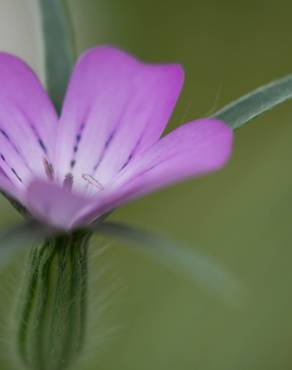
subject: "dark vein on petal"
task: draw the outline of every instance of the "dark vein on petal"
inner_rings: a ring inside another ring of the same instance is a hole
[[[1,165],[0,168],[0,175],[2,175],[6,177],[10,182],[12,182],[10,178],[5,171]],[[5,162],[5,158],[1,153],[0,156],[1,160]]]
[[[72,170],[75,166],[76,162],[75,158],[74,160],[71,160],[70,163],[70,167]]]
[[[144,134],[145,128],[142,133],[134,146],[129,155],[127,159],[123,165],[121,167],[118,172],[118,173],[124,169],[130,162],[134,156],[135,153],[142,140],[143,136],[144,138]]]
[[[2,153],[0,153],[0,157],[2,161],[8,168],[18,180],[19,181],[22,183],[23,182],[21,178],[16,171],[12,166],[10,166],[5,157]],[[7,178],[11,179],[8,175],[8,173],[1,167],[2,172],[6,174]]]
[[[12,166],[11,169],[12,172],[20,182],[24,182],[22,180],[16,171]]]
[[[94,175],[101,163],[105,157],[107,151],[111,145],[113,141],[114,138],[119,131],[122,120],[126,113],[128,108],[127,104],[125,104],[125,106],[121,113],[120,113],[118,118],[116,120],[117,123],[115,124],[113,129],[110,133],[106,141],[105,142],[104,146],[98,160],[97,161],[93,168],[92,172],[92,176],[94,176]]]
[[[75,137],[75,141],[73,145],[73,151],[72,158],[70,162],[70,168],[72,171],[76,164],[76,159],[77,153],[79,149],[79,147],[83,134],[84,130],[87,120],[81,124],[79,128]]]
[[[107,150],[109,147],[113,139],[114,138],[117,131],[117,129],[111,133],[105,143],[102,151],[98,160],[94,166],[93,170],[93,174],[96,171],[104,158]]]
[[[44,141],[40,135],[34,123],[31,119],[21,107],[15,102],[13,103],[24,118],[30,128],[36,139],[39,146],[46,156],[48,154],[47,147]]]
[[[20,158],[28,169],[32,172],[32,170],[27,161],[21,152],[18,148],[16,144],[12,141],[10,137],[7,133],[6,131],[1,128],[0,127],[0,132],[4,138],[12,148],[14,151]]]
[[[130,153],[127,159],[123,165],[121,167],[118,172],[118,173],[124,169],[130,162],[136,153],[137,149],[142,141],[144,136],[145,136],[145,131],[146,133],[149,124],[149,120],[148,120],[145,125],[138,139],[133,147],[133,148]]]
[[[178,154],[180,154],[181,153],[177,152],[173,154],[164,159],[160,160],[160,161],[153,164],[149,167],[142,171],[138,173],[128,180],[126,183],[130,183],[134,181],[140,177],[146,174],[157,167],[158,167],[163,164],[167,162],[168,162],[174,158],[176,158]]]
[[[74,142],[73,143],[72,154],[71,159],[69,163],[70,170],[68,171],[72,172],[77,162],[77,158],[76,158],[79,151],[79,147],[82,140],[85,127],[87,126],[90,110],[88,107],[83,114],[83,118],[81,120],[82,123],[79,126],[76,133]]]

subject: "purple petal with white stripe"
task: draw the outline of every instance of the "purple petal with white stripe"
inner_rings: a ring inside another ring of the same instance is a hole
[[[18,58],[5,53],[0,53],[0,163],[1,169],[16,187],[22,187],[24,182],[28,182],[32,177],[44,175],[43,158],[49,159],[53,157],[54,147],[54,143],[57,127],[57,117],[55,111],[51,102],[38,80],[30,68]]]
[[[60,172],[61,179],[67,172],[86,174],[96,177],[103,184],[107,184],[127,163],[135,154],[151,145],[158,140],[166,125],[172,112],[181,89],[183,81],[183,71],[179,65],[147,65],[121,51],[108,47],[100,47],[88,51],[80,59],[75,68],[69,86],[62,113],[58,137],[56,166]]]
[[[215,119],[204,119],[185,124],[178,128],[138,155],[115,179],[112,184],[104,194],[96,198],[95,203],[91,204],[89,209],[80,217],[80,221],[97,217],[133,199],[137,198],[161,188],[183,180],[187,178],[199,176],[209,172],[217,170],[224,166],[229,159],[231,152],[233,138],[232,131],[229,127],[220,121]]]
[[[52,104],[33,72],[20,59],[0,52],[0,189],[23,204],[40,221],[61,229],[70,230],[90,222],[126,202],[173,183],[219,169],[229,159],[232,148],[232,130],[223,123],[214,119],[199,120],[184,125],[164,137],[160,138],[173,110],[183,84],[183,72],[181,67],[175,64],[157,65],[143,63],[121,51],[110,47],[100,47],[87,51],[77,62],[69,85],[60,119],[58,119]]]

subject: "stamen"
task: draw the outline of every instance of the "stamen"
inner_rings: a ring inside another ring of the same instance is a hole
[[[92,176],[88,174],[82,174],[82,178],[89,184],[94,186],[99,190],[104,190],[104,188],[102,184]]]
[[[69,189],[72,189],[73,183],[73,175],[71,173],[67,173],[69,174],[66,174],[63,184],[63,186]]]
[[[43,162],[45,170],[45,172],[49,180],[53,180],[54,178],[54,169],[52,164],[48,162],[49,161],[45,158],[43,158]]]

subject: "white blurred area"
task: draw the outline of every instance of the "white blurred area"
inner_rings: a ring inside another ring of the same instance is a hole
[[[37,73],[41,78],[42,73],[42,69],[41,67],[42,63],[41,59],[40,38],[39,26],[37,14],[37,5],[35,0],[0,0],[0,51],[4,51],[15,54],[25,60]]]

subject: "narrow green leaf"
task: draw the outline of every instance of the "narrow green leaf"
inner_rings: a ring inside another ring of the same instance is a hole
[[[53,231],[31,220],[12,226],[6,229],[0,231],[0,267],[2,267],[9,263],[12,258],[20,251],[34,246],[38,243],[45,239],[48,235],[52,235]]]
[[[289,75],[281,79],[277,80],[259,88],[231,103],[224,107],[216,113],[213,116],[222,120],[235,130],[258,116],[284,102],[292,98],[292,75]]]
[[[45,66],[47,90],[57,109],[60,110],[72,68],[75,58],[75,50],[73,32],[68,11],[65,0],[38,0],[40,9],[45,56]]]
[[[130,226],[119,223],[109,222],[94,225],[94,231],[117,239],[123,242],[136,245],[145,248],[140,248],[140,250],[166,266],[179,273],[189,280],[203,286],[206,286],[214,291],[223,298],[229,301],[237,299],[241,293],[241,289],[239,284],[231,273],[230,273],[217,263],[192,248],[162,237],[158,235]]]

